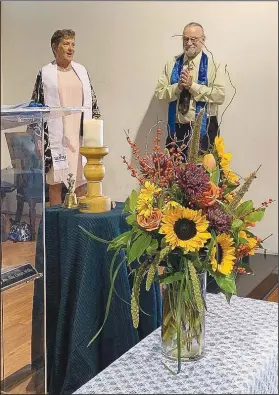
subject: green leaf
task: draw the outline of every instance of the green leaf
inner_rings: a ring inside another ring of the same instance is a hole
[[[238,206],[235,212],[236,216],[239,217],[249,214],[253,209],[253,204],[252,200],[251,200],[244,202]]]
[[[126,217],[126,222],[130,225],[132,226],[133,224],[137,223],[137,218],[136,214],[132,214]]]
[[[193,263],[194,267],[198,270],[201,270],[203,267],[203,263],[198,255],[194,261],[193,259]]]
[[[206,301],[204,298],[205,297],[202,297],[204,308],[207,312],[208,311]]]
[[[217,275],[214,276],[217,283],[221,290],[231,294],[236,294],[236,287],[235,278],[232,276],[226,276],[217,274]]]
[[[155,276],[157,272],[158,267],[160,263],[167,255],[169,251],[169,247],[165,247],[155,255],[153,257],[153,261],[149,267],[147,276],[146,281],[146,290],[149,291],[154,280]],[[158,241],[157,243],[157,248],[158,246]],[[146,251],[148,252],[148,248]],[[156,252],[158,251],[156,250],[155,250]]]
[[[225,296],[228,303],[230,304],[230,301],[233,294],[222,290],[221,291]]]
[[[125,213],[129,213],[134,214],[135,212],[138,195],[136,191],[134,190],[133,190],[128,198],[126,199],[123,211]]]
[[[98,241],[106,244],[110,244],[111,242],[100,238],[94,235],[82,227],[83,226],[78,225],[79,228],[86,234],[91,238],[96,241]]]
[[[178,374],[181,370],[181,350],[182,346],[180,337],[181,335],[181,329],[182,311],[183,291],[184,280],[184,276],[182,280],[181,280],[179,293],[178,297],[177,316],[177,320],[176,318],[177,324],[177,347],[178,353],[177,351],[178,361],[178,368],[177,372]]]
[[[110,283],[112,283],[113,275],[114,264],[115,264],[117,256],[118,255],[120,250],[118,248],[115,253],[113,257],[111,262],[109,275],[110,279]],[[113,290],[115,295],[122,301],[126,304],[130,305],[132,304],[128,302],[122,298],[120,296],[117,292],[115,288],[115,286]],[[147,313],[143,312],[143,313],[148,315]]]
[[[245,228],[245,233],[249,236],[255,238],[256,236],[251,232],[246,229]]]
[[[240,243],[238,244],[248,244],[248,240],[243,238],[239,238],[238,242]]]
[[[132,230],[125,232],[113,239],[110,243],[108,247],[108,251],[111,250],[117,249],[127,245],[128,241],[130,238],[132,234]]]
[[[146,253],[149,255],[155,254],[157,252],[158,248],[158,243],[157,239],[152,239],[150,244],[146,249]]]
[[[139,236],[143,235],[148,234],[145,230],[142,229],[137,227],[133,227],[133,231],[131,239],[132,244]]]
[[[207,248],[208,248],[207,256],[206,258],[206,262],[209,263],[208,261],[211,256],[212,250],[213,249],[216,237],[216,234],[214,230],[212,229],[210,232],[212,237],[211,238]]]
[[[224,195],[228,194],[233,191],[237,188],[238,188],[239,185],[227,184],[226,185],[226,189],[224,191]]]
[[[172,370],[164,361],[161,361],[164,366],[172,375],[176,376],[178,374]]]
[[[130,197],[128,197],[125,202],[124,205],[123,213],[130,213]]]
[[[219,185],[220,177],[220,171],[218,165],[215,170],[210,174],[210,181],[211,181],[216,185],[218,186]]]
[[[178,272],[173,274],[172,274],[162,279],[160,282],[164,284],[170,284],[174,282],[180,281],[183,278],[184,274],[180,272]]]
[[[133,227],[131,231],[131,234],[128,240],[127,241],[127,251],[126,253],[128,257],[129,253],[131,246],[135,241],[138,237],[144,233],[140,228],[134,227]]]
[[[144,252],[151,242],[152,238],[152,236],[151,235],[146,233],[142,233],[134,242],[131,247],[128,254],[128,263],[130,263],[142,256]]]
[[[239,228],[243,225],[243,221],[238,219],[235,219],[232,223],[232,229],[234,230]]]
[[[133,214],[135,212],[136,206],[138,196],[138,192],[137,194],[136,190],[133,190],[130,196],[130,210]]]
[[[111,302],[114,288],[115,281],[118,273],[121,267],[124,263],[126,259],[126,256],[119,264],[115,270],[114,274],[113,274],[110,288],[107,302],[105,311],[105,315],[103,323],[101,327],[90,341],[87,347],[89,347],[99,335],[101,332],[107,320],[110,309]]]
[[[264,217],[265,209],[260,209],[262,210],[258,210],[253,212],[245,217],[244,220],[247,222],[253,222],[262,221],[260,220]]]

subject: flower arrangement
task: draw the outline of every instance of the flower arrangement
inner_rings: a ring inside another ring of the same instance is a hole
[[[223,137],[216,137],[212,149],[207,152],[199,152],[199,145],[201,121],[204,114],[202,110],[198,116],[193,129],[187,156],[183,152],[184,146],[178,147],[174,138],[168,149],[160,150],[161,129],[158,129],[154,142],[153,152],[141,157],[138,149],[127,133],[127,140],[131,147],[138,166],[134,168],[123,156],[122,158],[132,176],[138,180],[139,191],[134,190],[126,200],[124,210],[130,230],[109,242],[108,249],[116,251],[111,268],[111,289],[107,307],[106,318],[108,313],[116,276],[121,264],[126,264],[129,268],[134,261],[138,263],[132,271],[134,275],[131,299],[131,314],[135,329],[139,324],[139,296],[141,284],[145,284],[146,290],[149,290],[153,282],[159,280],[163,287],[163,305],[164,311],[162,329],[163,352],[171,358],[178,360],[178,371],[180,370],[181,360],[195,358],[202,355],[204,338],[205,289],[206,285],[205,272],[213,277],[228,301],[236,291],[236,273],[251,273],[250,265],[242,261],[244,257],[255,254],[256,249],[262,248],[262,241],[250,229],[264,217],[265,209],[273,200],[266,201],[256,208],[252,200],[243,201],[244,196],[256,176],[258,170],[254,171],[242,182],[239,176],[230,169],[232,154],[225,151]],[[116,269],[113,268],[116,256],[121,250],[125,252],[125,257]],[[101,328],[92,341],[99,335]]]

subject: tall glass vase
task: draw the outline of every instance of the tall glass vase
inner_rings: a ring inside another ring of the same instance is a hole
[[[179,288],[179,283],[173,284],[163,285],[162,293],[163,301],[163,319],[161,333],[163,354],[167,357],[174,360],[178,360],[179,353],[182,361],[187,361],[199,359],[203,355],[205,332],[205,309],[197,306],[195,294],[192,284],[185,282],[181,291]],[[206,271],[198,275],[200,287],[200,294],[205,301],[206,293]],[[180,351],[178,346],[180,342]]]

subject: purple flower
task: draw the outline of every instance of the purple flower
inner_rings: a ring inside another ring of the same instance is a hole
[[[217,234],[226,233],[228,233],[230,229],[232,221],[232,219],[224,210],[219,204],[215,204],[214,206],[208,208],[207,213],[207,218],[209,222],[211,227],[215,230]]]
[[[192,164],[186,164],[185,168],[179,168],[177,171],[177,180],[178,184],[184,192],[186,197],[192,200],[197,200],[201,199],[204,192],[208,190],[209,184],[210,179],[208,175],[202,167]]]

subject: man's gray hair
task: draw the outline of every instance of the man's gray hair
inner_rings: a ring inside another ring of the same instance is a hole
[[[185,29],[188,27],[193,26],[200,27],[202,30],[204,36],[204,29],[202,25],[196,22],[191,22],[187,24],[184,28]]]

